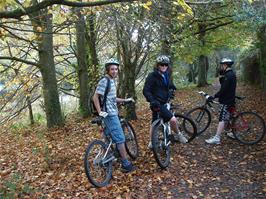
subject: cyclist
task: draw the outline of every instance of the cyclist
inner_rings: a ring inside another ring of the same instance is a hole
[[[234,63],[234,61],[228,58],[223,58],[220,63],[220,74],[224,74],[222,78],[220,78],[221,87],[219,91],[214,96],[211,96],[207,99],[210,101],[214,100],[215,98],[219,98],[219,102],[221,105],[219,120],[219,122],[215,136],[209,139],[205,140],[207,143],[212,144],[220,144],[221,138],[221,133],[223,132],[225,125],[225,121],[226,123],[229,119],[230,115],[229,109],[234,106],[235,106],[235,96],[237,80],[236,81],[236,76],[231,67]],[[232,134],[228,134],[229,138],[230,137],[234,136]]]
[[[127,158],[125,146],[125,138],[118,116],[118,112],[117,103],[124,102],[130,102],[130,101],[134,102],[134,98],[129,98],[125,99],[117,98],[116,91],[116,85],[115,78],[117,77],[118,73],[119,62],[114,59],[109,59],[105,64],[106,73],[105,77],[101,79],[98,83],[97,87],[93,96],[93,101],[97,111],[100,116],[104,118],[104,122],[106,126],[105,131],[105,135],[110,135],[117,148],[119,152],[121,157],[122,169],[123,172],[132,172],[135,168],[131,162]],[[106,104],[101,108],[100,103],[99,96],[103,100],[104,93],[108,85],[108,81],[107,78],[109,78],[110,82],[109,90],[106,99]]]
[[[171,129],[176,133],[176,137],[181,143],[185,143],[188,141],[182,133],[178,131],[177,121],[171,112],[166,108],[165,104],[171,96],[170,90],[176,90],[176,88],[172,82],[170,78],[170,60],[168,56],[164,55],[159,55],[156,60],[156,64],[153,72],[150,73],[146,79],[144,84],[143,93],[147,101],[150,102],[150,107],[152,111],[152,122],[156,120],[158,112],[165,122],[170,121]],[[152,148],[151,141],[149,143],[149,148]],[[152,127],[150,127],[150,138],[152,131]]]

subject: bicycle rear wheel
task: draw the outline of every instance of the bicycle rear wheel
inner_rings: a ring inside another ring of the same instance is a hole
[[[188,142],[192,141],[197,135],[197,128],[193,120],[190,118],[181,114],[175,113],[175,116],[177,120],[178,127],[180,132],[182,132],[185,137],[187,138]]]
[[[151,139],[152,145],[152,150],[156,161],[161,168],[164,169],[168,167],[170,163],[170,144],[166,134],[164,131],[164,128],[162,124],[160,122],[159,124],[154,126],[152,130],[152,135]]]
[[[196,125],[197,127],[197,135],[199,135],[203,133],[209,126],[211,122],[211,114],[209,110],[203,107],[197,107],[192,109],[186,113],[186,116],[192,119]]]
[[[248,145],[252,145],[257,143],[261,141],[263,138],[265,134],[266,130],[265,123],[262,117],[257,114],[253,112],[241,112],[237,117],[233,119],[232,126],[232,131],[235,136],[235,138],[241,142],[242,143]]]
[[[85,171],[88,179],[94,186],[98,187],[102,187],[106,186],[109,182],[111,178],[112,174],[112,161],[107,161],[109,162],[104,163],[104,160],[107,160],[108,157],[104,158],[103,156],[105,155],[107,149],[107,145],[102,141],[98,140],[94,140],[96,141],[91,142],[88,146],[85,153],[84,160]]]
[[[129,122],[125,121],[123,123],[122,121],[122,126],[124,133],[126,141],[125,144],[126,150],[129,156],[134,160],[138,157],[139,151],[137,139],[136,134],[132,126]]]

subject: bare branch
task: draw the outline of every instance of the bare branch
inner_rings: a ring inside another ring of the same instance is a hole
[[[33,65],[37,67],[41,67],[40,66],[38,63],[29,61],[15,57],[0,56],[0,60],[11,60],[21,62],[26,64]]]
[[[75,7],[91,7],[104,5],[116,3],[121,2],[132,2],[136,0],[108,0],[102,1],[86,2],[88,3],[82,2],[75,2],[68,0],[45,0],[37,4],[23,9],[19,8],[15,10],[10,11],[6,11],[0,12],[0,18],[14,18],[18,19],[22,16],[30,14],[35,12],[53,5],[63,5]]]
[[[185,1],[186,4],[191,5],[201,5],[216,4],[221,4],[224,2],[220,0],[208,0],[206,1],[202,0],[204,1],[199,1],[195,2]]]

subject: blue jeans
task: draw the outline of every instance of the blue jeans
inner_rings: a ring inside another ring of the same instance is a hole
[[[121,126],[121,124],[117,115],[110,116],[108,115],[105,119],[104,117],[104,122],[106,126],[105,130],[104,132],[106,136],[110,135],[114,143],[118,144],[123,143],[125,142],[125,138],[123,130]]]

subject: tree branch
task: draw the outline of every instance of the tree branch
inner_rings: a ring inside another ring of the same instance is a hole
[[[6,11],[0,12],[0,18],[13,18],[18,19],[22,16],[30,14],[35,12],[53,5],[63,5],[75,7],[91,7],[104,5],[116,3],[121,2],[132,2],[137,0],[108,0],[102,1],[86,2],[88,3],[82,2],[73,2],[69,0],[45,0],[37,4],[23,9],[19,8],[15,10],[10,11]]]
[[[192,34],[196,35],[199,34],[203,32],[205,32],[216,29],[220,27],[228,25],[234,23],[234,21],[229,21],[221,24],[217,24],[217,25],[206,28],[204,31],[199,31]]]
[[[27,64],[37,66],[35,67],[40,67],[40,65],[38,63],[25,60],[15,57],[0,56],[0,60],[12,60],[20,62]]]
[[[221,4],[224,2],[221,0],[209,0],[207,1],[199,1],[195,2],[185,1],[186,4],[191,5],[200,5],[215,4]]]

